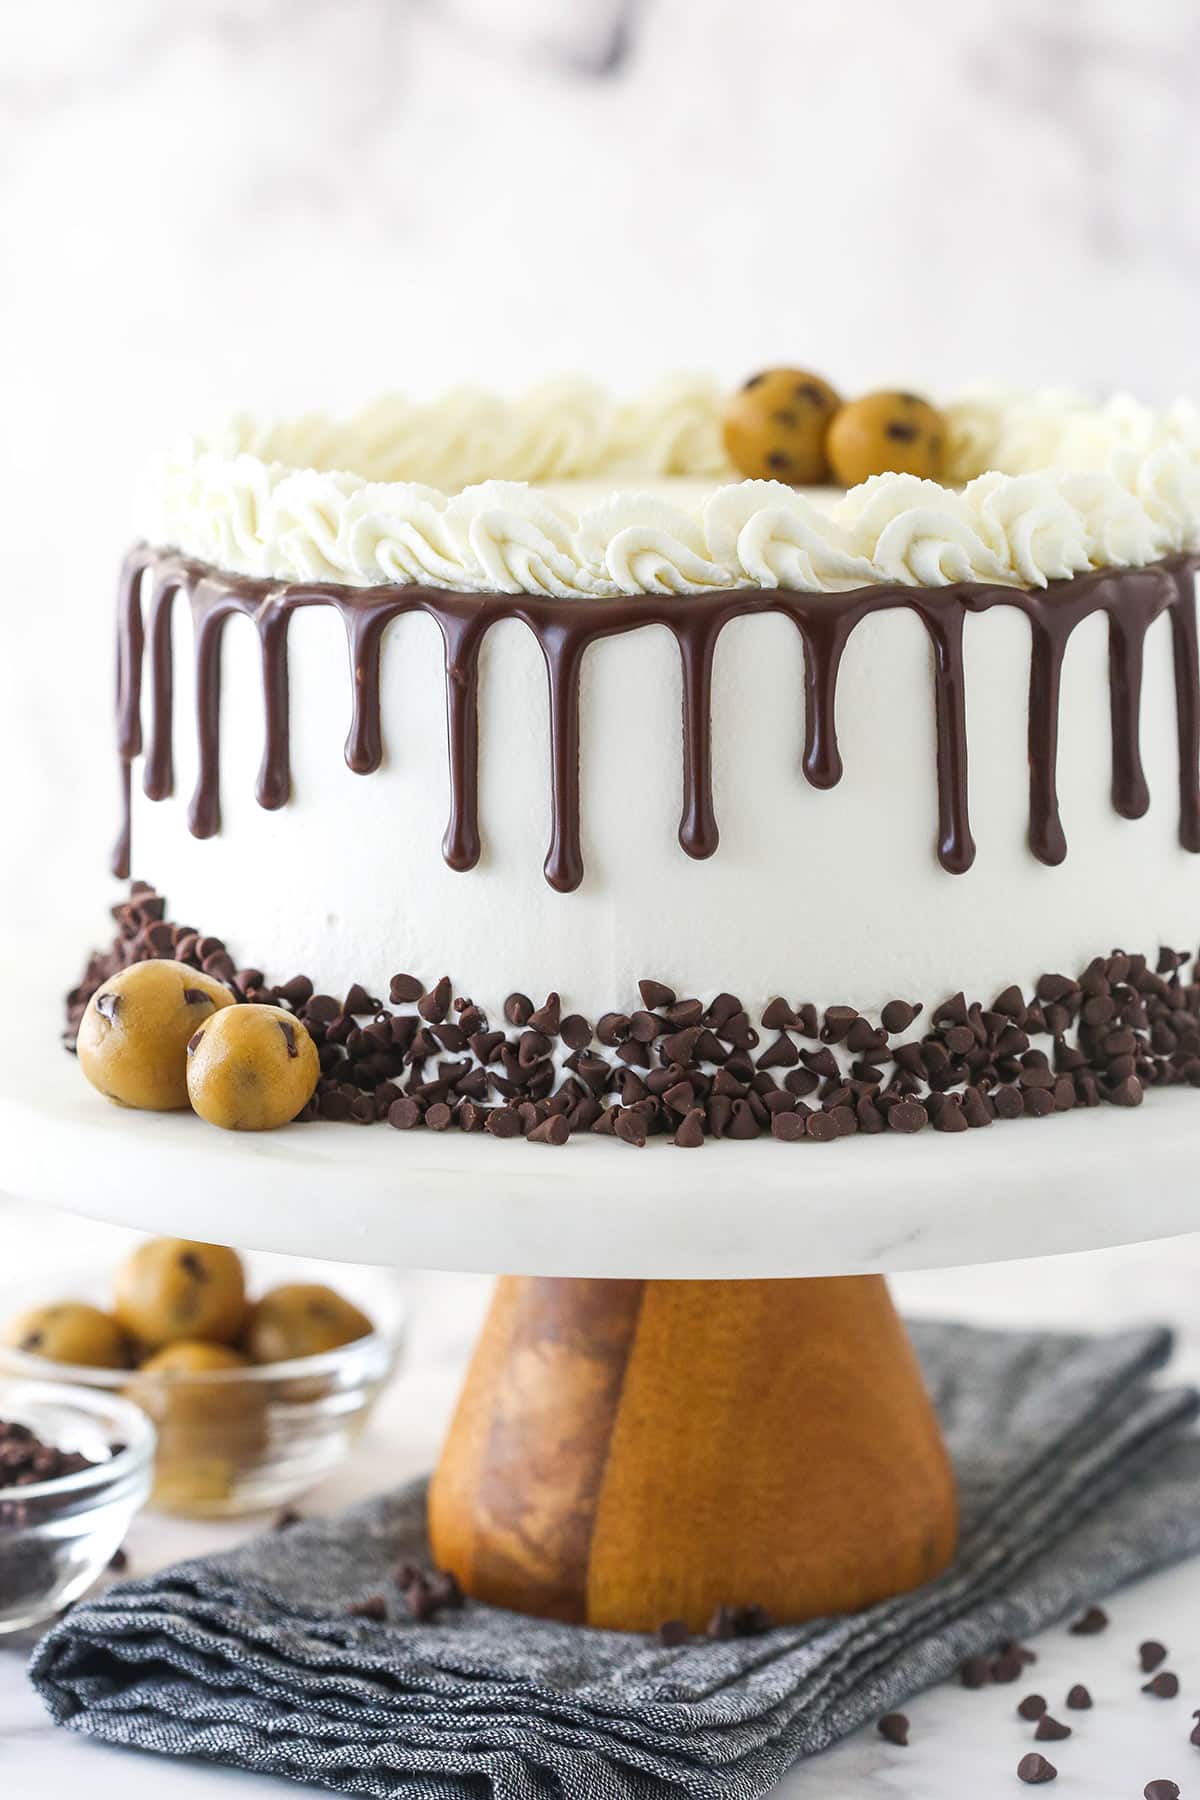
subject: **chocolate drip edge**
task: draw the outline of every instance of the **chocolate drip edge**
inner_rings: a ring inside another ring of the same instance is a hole
[[[720,838],[712,797],[711,678],[719,634],[733,618],[773,612],[791,618],[804,644],[805,778],[816,788],[834,788],[843,774],[836,727],[837,682],[843,652],[857,626],[869,615],[906,607],[922,620],[933,651],[939,860],[948,873],[964,873],[976,856],[969,815],[963,623],[967,614],[1006,605],[1025,614],[1031,630],[1028,739],[1030,774],[1029,845],[1034,856],[1053,866],[1067,855],[1056,782],[1061,667],[1071,635],[1082,620],[1100,611],[1108,617],[1113,806],[1122,817],[1141,817],[1149,803],[1138,738],[1145,632],[1164,611],[1171,615],[1179,752],[1180,842],[1200,853],[1200,668],[1194,579],[1200,556],[1178,556],[1144,568],[1096,570],[1041,590],[966,582],[935,589],[888,584],[838,594],[745,588],[700,594],[637,595],[595,600],[528,595],[472,594],[414,585],[356,588],[330,583],[281,583],[232,575],[143,543],[124,559],[119,597],[116,715],[125,812],[112,870],[125,879],[130,869],[130,765],[141,751],[143,667],[149,642],[150,725],[143,786],[153,800],[173,791],[173,686],[171,615],[178,595],[186,595],[193,615],[199,773],[189,809],[189,829],[201,838],[219,831],[221,650],[226,621],[239,612],[254,622],[260,647],[266,745],[255,791],[264,808],[286,805],[290,790],[287,640],[290,617],[303,606],[332,605],[343,621],[351,664],[352,712],[345,755],[354,773],[370,774],[384,754],[379,669],[383,635],[392,620],[415,611],[434,618],[442,634],[451,804],[442,850],[448,865],[465,873],[479,860],[477,697],[479,652],[490,626],[508,618],[524,622],[539,644],[546,668],[551,740],[552,830],[544,868],[550,886],[569,893],[583,880],[579,791],[579,699],[582,663],[590,643],[649,625],[664,625],[677,641],[683,681],[683,803],[677,839],[689,857],[714,855]]]

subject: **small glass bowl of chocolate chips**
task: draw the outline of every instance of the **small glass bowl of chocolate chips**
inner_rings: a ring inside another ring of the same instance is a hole
[[[0,1379],[0,1636],[43,1623],[82,1595],[115,1557],[133,1517],[148,1497],[152,1479],[155,1430],[142,1411],[126,1399],[63,1384]]]

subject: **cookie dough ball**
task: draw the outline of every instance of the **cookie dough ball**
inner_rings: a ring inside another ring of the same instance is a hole
[[[746,477],[778,480],[796,485],[818,485],[828,480],[827,434],[841,401],[833,388],[820,377],[804,370],[780,368],[752,376],[729,401],[724,420],[724,443],[731,462]]]
[[[849,488],[878,473],[895,472],[936,479],[940,473],[948,429],[943,415],[918,396],[909,393],[887,391],[872,393],[841,408],[832,422],[827,441],[829,461],[837,481]]]
[[[304,1024],[282,1008],[259,1004],[245,1004],[215,1015],[200,1027],[187,1046],[187,1089],[194,1110],[209,1123],[231,1130],[270,1130],[288,1123],[301,1111],[314,1091],[320,1071],[318,1052]]]
[[[373,1323],[358,1307],[324,1284],[284,1284],[270,1291],[251,1307],[242,1341],[244,1349],[255,1363],[266,1364],[319,1355],[371,1334]]]
[[[55,1362],[95,1368],[128,1369],[132,1360],[129,1340],[118,1322],[112,1315],[86,1303],[65,1301],[30,1309],[11,1320],[4,1329],[3,1342],[10,1348]]]
[[[89,1082],[108,1098],[128,1107],[153,1110],[175,1110],[187,1107],[187,1045],[198,1027],[217,1011],[234,1005],[234,995],[222,983],[181,963],[160,959],[131,965],[103,983],[90,1000],[79,1027],[76,1046],[79,1065]]]
[[[241,1260],[233,1249],[193,1241],[162,1238],[143,1243],[117,1270],[114,1310],[119,1322],[135,1340],[151,1351],[179,1341],[198,1340],[227,1346],[237,1341],[246,1317],[245,1281]]]
[[[226,1345],[184,1340],[168,1345],[145,1362],[125,1391],[153,1420],[158,1433],[153,1499],[161,1506],[182,1512],[224,1511],[235,1498],[239,1477],[256,1463],[267,1443],[267,1399],[262,1382],[236,1379],[237,1372],[248,1368],[247,1358]]]

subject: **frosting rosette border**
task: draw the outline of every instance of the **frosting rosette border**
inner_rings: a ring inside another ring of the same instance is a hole
[[[232,573],[286,582],[323,581],[363,587],[415,583],[467,592],[531,593],[564,598],[716,591],[740,587],[838,593],[882,582],[932,588],[970,580],[1037,588],[1100,567],[1137,567],[1200,548],[1200,416],[1187,401],[1157,412],[1121,394],[1101,404],[1055,390],[1023,395],[976,389],[949,403],[950,449],[945,483],[899,474],[877,475],[846,493],[735,478],[721,445],[722,390],[708,378],[674,376],[634,400],[618,403],[590,383],[562,379],[515,400],[466,389],[424,406],[391,397],[343,421],[317,414],[275,423],[237,418],[218,433],[186,443],[158,469],[145,524],[151,540]],[[600,483],[600,494],[576,505],[553,484]]]

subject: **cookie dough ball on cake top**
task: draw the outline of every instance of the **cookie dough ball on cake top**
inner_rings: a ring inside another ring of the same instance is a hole
[[[833,473],[838,482],[850,488],[879,473],[905,473],[936,480],[941,471],[947,428],[943,415],[919,396],[906,392],[882,391],[867,395],[840,408],[830,427],[826,444]]]
[[[828,480],[827,433],[841,400],[833,388],[819,376],[800,369],[776,368],[753,376],[729,399],[724,422],[724,444],[731,461],[744,477],[779,480],[796,485],[818,485]]]

